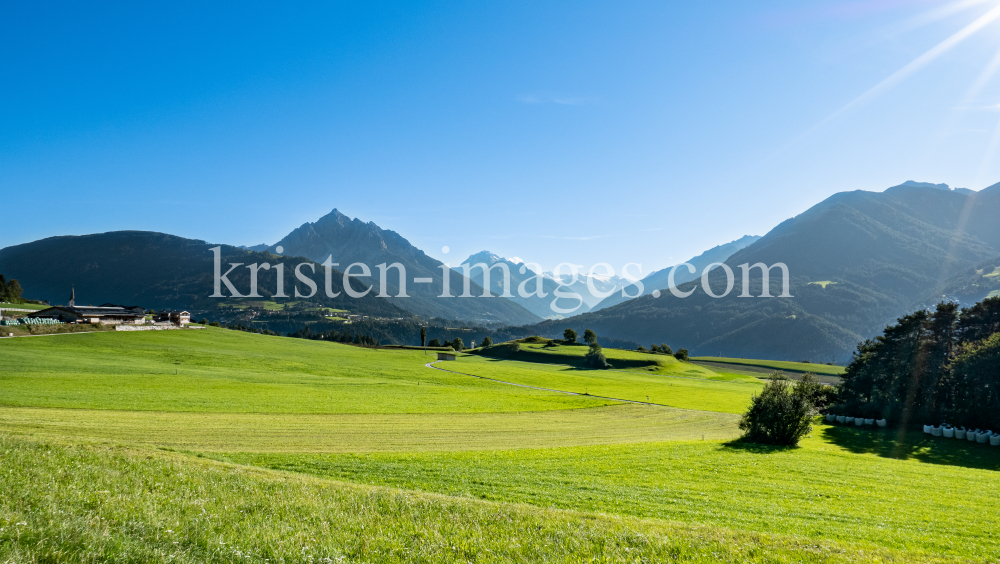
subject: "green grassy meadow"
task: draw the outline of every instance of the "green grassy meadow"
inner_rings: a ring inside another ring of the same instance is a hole
[[[1000,560],[1000,534],[993,530],[1000,487],[1000,448],[868,429],[818,426],[799,449],[773,449],[736,443],[738,416],[762,385],[758,378],[720,372],[660,355],[606,349],[609,359],[662,361],[610,371],[583,370],[577,364],[587,347],[523,345],[544,362],[509,361],[470,355],[434,365],[461,375],[427,367],[437,357],[410,350],[381,350],[215,329],[192,331],[78,334],[0,340],[0,470],[0,562],[208,561],[301,562],[899,562]]]
[[[917,448],[946,450],[931,457],[937,459],[962,454],[979,469],[881,457],[877,452],[860,452],[872,431],[821,426],[797,450],[715,442],[683,442],[491,452],[313,455],[231,455],[225,460],[357,482],[495,501],[511,501],[543,507],[601,512],[771,533],[793,533],[806,537],[850,542],[859,540],[896,549],[960,554],[983,561],[1000,558],[1000,534],[995,530],[1000,454],[984,446],[911,438]]]
[[[771,535],[590,512],[571,511],[512,503],[499,503],[352,484],[304,475],[221,463],[168,452],[101,446],[61,444],[0,435],[4,466],[19,470],[0,473],[0,557],[6,562],[313,562],[435,563],[448,562],[732,562],[920,562],[932,559],[873,546],[809,540],[792,535]]]
[[[656,372],[610,371],[587,370],[568,366],[536,364],[516,361],[506,361],[465,355],[453,363],[442,363],[440,367],[479,376],[524,385],[550,388],[584,394],[659,404],[677,408],[736,414],[744,412],[751,396],[763,389],[763,383],[755,378],[748,381],[717,381],[702,377],[686,376],[685,363],[675,362],[679,369],[671,377]],[[696,366],[699,376],[709,371]]]
[[[17,304],[7,303],[0,303],[0,310],[9,308],[14,309],[28,310],[35,311],[39,311],[50,308],[50,306],[36,304],[24,303]]]
[[[196,331],[139,332],[128,334],[111,332],[0,341],[3,366],[0,370],[0,406],[145,411],[324,414],[347,413],[471,413],[541,411],[610,405],[607,401],[498,386],[483,381],[427,369],[424,365],[435,357],[418,351],[364,349],[347,345],[259,335],[213,328]]]
[[[808,363],[784,361],[759,360],[755,359],[742,359],[723,357],[715,357],[707,356],[705,357],[691,357],[692,361],[717,363],[724,364],[749,366],[782,371],[804,373],[811,372],[818,376],[822,375],[839,376],[845,372],[845,367],[813,363]]]

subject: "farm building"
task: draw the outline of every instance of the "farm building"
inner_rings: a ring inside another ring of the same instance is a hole
[[[95,307],[90,306],[78,307],[74,305],[64,306],[56,306],[29,314],[26,318],[45,319],[51,319],[66,323],[109,324],[115,325],[120,324],[143,324],[145,320],[145,310],[138,307],[125,307],[107,304],[103,306]]]
[[[186,311],[162,311],[157,313],[155,321],[159,323],[163,323],[167,322],[179,326],[184,326],[190,323],[191,314]]]
[[[437,359],[440,361],[452,361],[456,360],[456,356],[454,353],[444,352],[437,352]]]

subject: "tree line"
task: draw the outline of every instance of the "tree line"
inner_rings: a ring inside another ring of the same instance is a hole
[[[319,331],[315,332],[308,326],[307,326],[295,332],[288,333],[289,337],[342,343],[373,347],[379,345],[378,341],[372,337],[358,333],[353,334],[350,332],[340,332],[333,330]]]
[[[939,303],[934,310],[922,310],[898,319],[897,323],[886,328],[882,335],[859,344],[846,371],[838,395],[838,410],[867,418],[884,418],[900,426],[945,423],[956,426],[1000,429],[1000,297],[987,299],[966,309],[952,303]]]
[[[24,300],[22,296],[23,290],[17,279],[13,279],[8,282],[4,276],[0,273],[0,302],[7,303],[22,303]]]

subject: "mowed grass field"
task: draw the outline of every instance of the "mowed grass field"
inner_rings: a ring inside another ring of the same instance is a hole
[[[420,351],[367,349],[332,343],[258,335],[218,329],[192,331],[103,333],[0,340],[0,407],[0,427],[47,437],[90,438],[197,451],[250,451],[353,452],[411,450],[461,450],[601,444],[672,439],[729,438],[735,435],[735,417],[724,413],[640,408],[615,401],[522,388],[426,368],[437,356]]]
[[[173,563],[292,562],[315,563],[346,562],[412,563],[635,562],[745,563],[784,562],[921,562],[933,559],[872,546],[811,540],[791,535],[769,535],[591,512],[571,511],[520,504],[490,502],[339,482],[310,476],[221,463],[167,452],[42,442],[0,435],[0,450],[6,471],[0,474],[0,557],[5,562],[168,562]]]
[[[436,364],[441,368],[523,385],[551,388],[585,394],[660,404],[678,408],[736,414],[744,412],[751,396],[764,388],[760,380],[747,377],[748,381],[715,381],[701,376],[711,372],[696,366],[696,371],[686,369],[687,364],[673,360],[677,369],[672,373],[684,376],[666,375],[656,372],[590,370],[558,365],[536,364],[518,361],[508,361],[464,355],[456,361]],[[692,372],[700,376],[688,376]]]
[[[911,436],[902,442],[934,463],[886,458],[871,448],[873,442],[895,441],[888,433],[821,426],[796,450],[714,442],[680,442],[493,452],[320,455],[230,455],[223,460],[350,481],[495,501],[511,501],[545,507],[591,511],[780,534],[791,533],[810,538],[869,543],[902,550],[919,550],[934,554],[960,554],[981,562],[1000,559],[1000,532],[996,531],[997,501],[1000,497],[1000,453],[987,447]],[[938,464],[950,459],[963,459],[977,468]]]
[[[50,308],[50,306],[35,304],[26,303],[20,304],[4,303],[0,303],[0,310],[7,309],[14,309],[35,311],[39,311]]]
[[[999,561],[1000,537],[993,529],[999,491],[1000,448],[885,432],[819,425],[799,449],[770,449],[733,444],[738,416],[761,383],[717,378],[710,370],[677,361],[646,370],[601,371],[464,356],[435,366],[481,377],[449,373],[424,366],[435,358],[417,351],[387,351],[213,329],[148,333],[102,333],[0,340],[0,462],[0,556],[0,562],[109,561],[434,562],[670,561],[717,562]],[[593,396],[649,401],[663,405],[629,404]],[[521,387],[538,386],[587,396]]]
[[[436,357],[416,351],[362,349],[347,345],[259,335],[211,328],[202,330],[123,333],[115,332],[1,340],[0,347],[3,362],[0,368],[0,405],[108,410],[307,414],[372,413],[469,413],[541,411],[610,405],[607,401],[497,386],[483,381],[427,369],[423,365]]]
[[[817,375],[840,376],[846,371],[845,367],[811,363],[749,359],[743,359],[724,357],[709,357],[691,357],[692,361],[700,362],[749,366],[781,371],[804,373],[812,373]]]

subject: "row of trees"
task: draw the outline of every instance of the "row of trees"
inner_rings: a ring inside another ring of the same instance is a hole
[[[991,298],[963,310],[953,303],[941,303],[932,311],[919,311],[899,319],[897,324],[887,327],[883,335],[860,344],[843,378],[839,393],[839,410],[868,418],[885,418],[904,426],[940,422],[966,427],[1000,429],[1000,298]]]
[[[446,347],[450,347],[457,351],[461,351],[465,350],[465,345],[463,340],[459,337],[456,337],[450,341],[446,340],[442,342],[441,340],[436,338],[429,341],[426,346],[434,348]]]
[[[640,345],[637,349],[638,352],[652,354],[660,354],[673,356],[679,360],[685,361],[689,358],[689,350],[682,348],[675,352],[668,346],[661,343],[660,345],[654,344],[648,349]]]
[[[422,347],[450,347],[457,351],[461,351],[465,349],[465,343],[460,337],[456,337],[450,341],[446,340],[442,342],[440,339],[435,338],[427,342],[427,330],[425,326],[420,326],[420,341]],[[491,346],[494,343],[488,335],[482,339],[480,346],[485,347]]]
[[[0,302],[5,303],[21,303],[23,300],[22,296],[23,290],[17,279],[15,279],[8,282],[2,274],[0,274]]]
[[[375,339],[367,335],[355,334],[348,332],[341,333],[335,330],[331,330],[319,332],[313,332],[309,326],[295,332],[287,334],[290,337],[335,342],[365,346],[376,346],[380,343]]]
[[[646,347],[640,345],[637,349],[638,352],[656,354],[674,355],[672,348],[662,343],[658,345],[653,343],[648,350]]]

